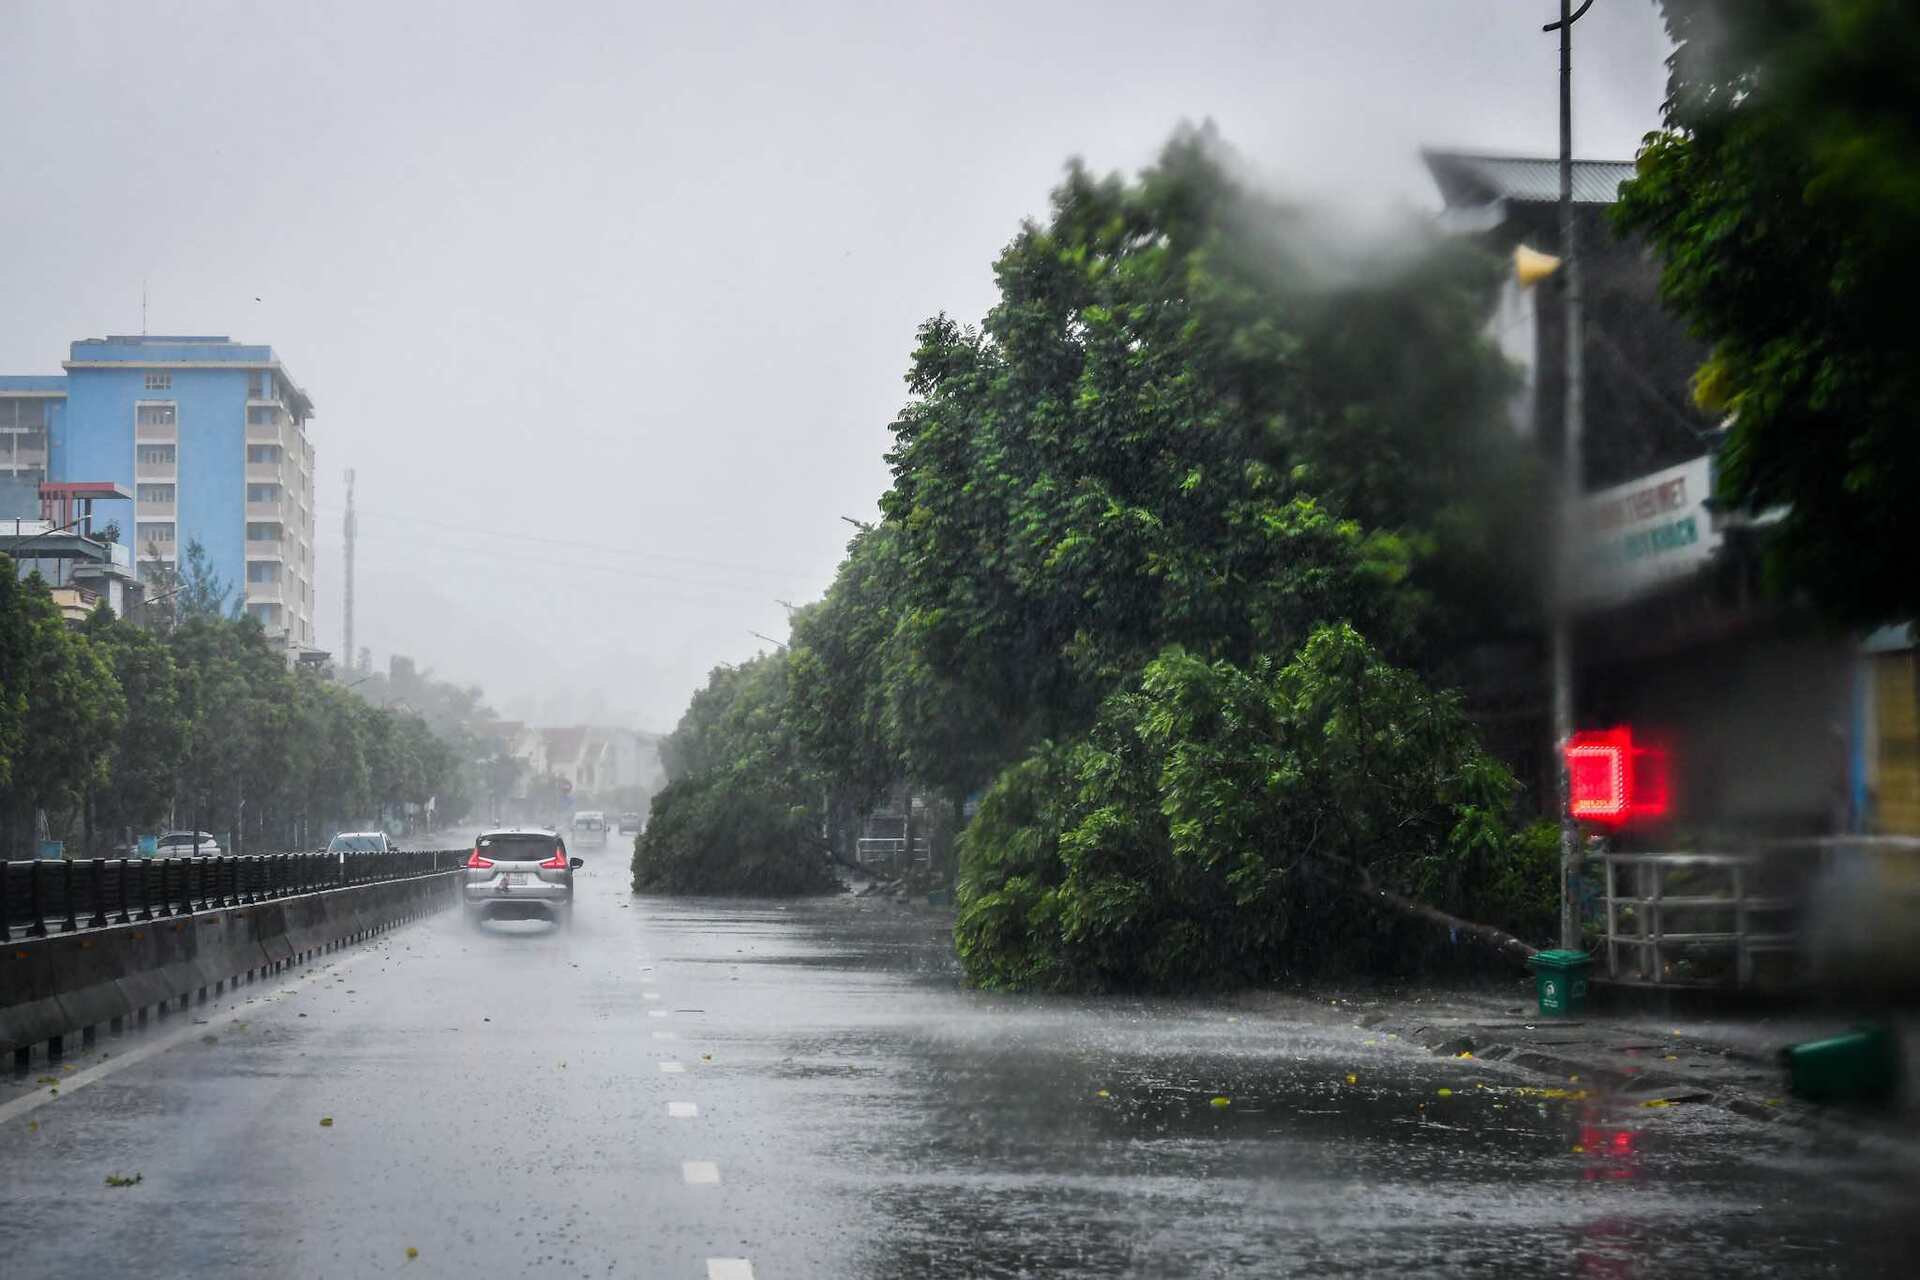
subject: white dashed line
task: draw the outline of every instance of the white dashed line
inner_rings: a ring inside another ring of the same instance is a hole
[[[659,1018],[664,1018],[669,1016],[669,1011],[661,1009],[651,1009],[647,1011],[648,1017]]]
[[[687,1161],[682,1164],[684,1182],[689,1185],[718,1185],[720,1181],[720,1174],[716,1163],[709,1161]]]
[[[671,1074],[684,1073],[685,1065],[676,1061],[663,1061],[658,1064],[660,1072]]]
[[[651,1033],[651,1038],[657,1041],[678,1041],[680,1038],[677,1032],[667,1031],[656,1031]]]
[[[642,992],[642,999],[646,1001],[657,1001],[661,999],[659,992],[650,991]]]
[[[707,1280],[754,1280],[754,1273],[751,1262],[747,1259],[733,1258],[709,1258],[707,1262]]]
[[[670,1118],[696,1118],[699,1113],[697,1104],[691,1102],[677,1101],[669,1101],[667,1105],[667,1113]]]

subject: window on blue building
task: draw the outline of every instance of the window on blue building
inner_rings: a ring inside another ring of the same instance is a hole
[[[167,371],[150,371],[145,374],[144,383],[145,389],[149,391],[162,391],[171,389],[171,373]]]

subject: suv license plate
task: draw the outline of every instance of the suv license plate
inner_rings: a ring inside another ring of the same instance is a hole
[[[529,882],[530,876],[526,873],[509,872],[505,874],[504,881],[508,886],[524,885]]]

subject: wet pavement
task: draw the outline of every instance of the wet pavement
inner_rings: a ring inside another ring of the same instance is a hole
[[[583,871],[573,932],[528,922],[470,930],[451,912],[194,1012],[155,1031],[107,1041],[48,1077],[0,1087],[0,1267],[6,1275],[845,1277],[1378,1274],[1623,1276],[1908,1274],[1920,1240],[1914,1167],[1894,1157],[1704,1106],[1664,1106],[1487,1062],[1437,1057],[1320,1001],[1088,1001],[990,996],[961,990],[941,919],[890,903],[839,899],[786,904],[628,899],[617,867]]]

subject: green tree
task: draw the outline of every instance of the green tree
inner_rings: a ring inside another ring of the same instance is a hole
[[[1343,279],[1316,224],[1301,211],[1242,186],[1209,130],[1185,130],[1137,182],[1096,178],[1075,165],[1054,197],[1050,221],[1026,226],[995,265],[1001,297],[978,331],[941,316],[922,327],[908,382],[914,398],[894,424],[893,485],[881,509],[903,544],[907,624],[932,671],[985,699],[999,740],[1019,746],[1083,729],[1101,701],[1167,644],[1234,661],[1291,649],[1306,622],[1351,618],[1390,653],[1428,665],[1439,657],[1436,641],[1498,614],[1457,621],[1430,598],[1436,581],[1528,581],[1527,538],[1487,533],[1483,496],[1516,473],[1520,449],[1501,425],[1506,368],[1479,330],[1494,273],[1466,247],[1421,242],[1387,276]]]
[[[1518,853],[1505,825],[1514,784],[1506,769],[1484,754],[1454,699],[1428,691],[1416,675],[1387,664],[1348,626],[1317,630],[1289,663],[1260,658],[1249,668],[1172,649],[1147,666],[1137,688],[1112,695],[1087,738],[1065,745],[1044,744],[994,784],[962,840],[956,942],[970,977],[984,985],[1066,988],[1165,987],[1269,980],[1345,964],[1390,970],[1412,952],[1396,917],[1380,915],[1383,892],[1403,908],[1417,900],[1463,906]]]
[[[1920,435],[1911,426],[1920,380],[1910,335],[1912,303],[1920,277],[1920,9],[1897,0],[1662,0],[1674,45],[1664,131],[1650,136],[1615,212],[1623,228],[1645,235],[1663,257],[1662,296],[1713,348],[1694,385],[1702,407],[1730,415],[1731,428],[1721,455],[1720,497],[1737,508],[1786,511],[1767,544],[1771,577],[1780,588],[1803,592],[1840,619],[1871,622],[1920,613],[1920,578],[1909,566],[1909,549],[1920,543]]]
[[[14,761],[25,745],[26,697],[26,672],[28,665],[29,630],[23,592],[14,560],[0,552],[0,795],[11,789]],[[0,841],[7,834],[0,831]]]
[[[787,894],[817,891],[830,885],[824,843],[819,839],[821,777],[805,764],[788,712],[788,655],[784,651],[732,667],[716,668],[662,748],[669,785],[652,799],[647,827],[636,840],[631,866],[634,892]]]
[[[45,810],[56,827],[82,812],[88,792],[107,780],[109,760],[126,706],[111,668],[87,636],[69,629],[45,582],[35,573],[19,584],[13,594],[13,637],[17,658],[7,686],[18,694],[23,713],[19,728],[21,746],[12,762],[7,798],[15,849],[23,849],[36,810]]]
[[[111,750],[107,783],[95,788],[94,819],[98,829],[114,836],[151,830],[164,821],[172,805],[178,763],[185,751],[188,729],[172,655],[160,637],[118,618],[102,604],[87,620],[82,631],[111,668],[125,702],[125,716]]]

